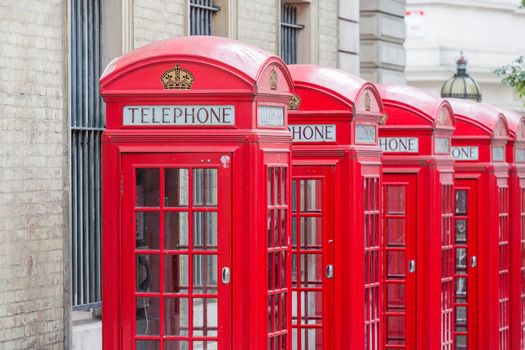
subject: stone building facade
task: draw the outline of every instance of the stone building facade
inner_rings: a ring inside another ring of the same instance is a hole
[[[16,1],[0,0],[0,11],[0,244],[0,350],[27,349],[100,349],[100,321],[91,311],[73,311],[71,265],[76,256],[72,248],[71,230],[72,194],[71,187],[71,139],[72,97],[80,87],[71,85],[71,68],[75,59],[71,52],[72,3],[82,6],[96,2],[100,5],[100,17],[96,31],[100,31],[102,50],[99,62],[102,68],[117,56],[153,41],[189,34],[189,0],[28,0]],[[362,71],[365,77],[376,81],[403,82],[404,51],[403,2],[391,0],[361,1],[354,0],[216,0],[215,4],[221,9],[214,17],[214,33],[248,42],[272,53],[280,53],[281,9],[286,2],[297,6],[298,22],[302,27],[298,41],[298,63],[311,63],[340,68],[358,75]]]

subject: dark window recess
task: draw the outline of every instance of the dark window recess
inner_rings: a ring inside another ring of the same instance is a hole
[[[71,192],[71,204],[72,294],[73,309],[81,309],[99,307],[101,300],[101,234],[100,147],[101,135],[105,125],[98,80],[101,74],[101,14],[102,0],[70,0],[71,16],[71,65],[70,122],[71,142],[70,146]]]
[[[281,56],[286,64],[295,64],[298,60],[298,37],[299,31],[303,29],[303,25],[298,24],[297,19],[297,6],[288,4],[283,4],[281,12]]]
[[[214,14],[220,10],[220,8],[214,4],[212,0],[190,0],[190,35],[212,35],[212,18]]]

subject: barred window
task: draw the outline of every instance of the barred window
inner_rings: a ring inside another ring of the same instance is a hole
[[[216,6],[212,0],[190,0],[190,35],[212,35],[213,31],[212,32],[213,16],[221,9],[217,6]]]
[[[297,5],[289,4],[282,4],[281,15],[281,56],[287,64],[293,64],[298,63],[298,39],[299,31],[303,29],[303,25],[298,24],[298,16]]]
[[[70,101],[70,132],[71,136],[70,153],[71,199],[72,301],[74,309],[92,308],[100,306],[101,296],[101,226],[100,153],[101,135],[105,125],[98,80],[101,73],[101,14],[102,0],[70,0],[71,14],[71,67],[70,82],[71,86]]]

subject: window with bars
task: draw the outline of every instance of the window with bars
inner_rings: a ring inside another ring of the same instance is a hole
[[[452,230],[453,220],[453,208],[454,204],[453,189],[453,185],[442,185],[442,228],[442,244],[441,248],[442,252],[442,266],[441,289],[441,350],[453,350],[453,334],[454,324],[453,326],[454,290],[454,235]]]
[[[366,178],[364,181],[364,195],[365,243],[365,342],[365,350],[376,350],[380,349],[380,313],[381,307],[380,302],[380,298],[381,256],[380,252],[381,248],[381,243],[379,225],[380,212],[379,209],[379,178]]]
[[[101,16],[102,0],[71,0],[71,35],[70,40],[71,52],[70,130],[71,138],[70,151],[72,262],[72,303],[74,309],[99,307],[101,298],[101,267],[100,263],[101,243],[100,142],[101,135],[105,125],[98,80],[101,73]]]
[[[508,187],[498,187],[499,217],[499,228],[498,232],[499,244],[499,251],[498,255],[499,259],[499,341],[499,350],[505,350],[510,349],[509,322],[509,266],[509,255],[508,202]]]
[[[298,63],[298,39],[300,30],[304,29],[304,26],[298,23],[298,9],[297,5],[284,3],[282,6],[281,11],[281,56],[287,64],[294,64]]]
[[[212,0],[190,0],[190,35],[212,35],[213,33],[212,27],[213,23],[213,16],[221,9],[217,6],[216,6]]]

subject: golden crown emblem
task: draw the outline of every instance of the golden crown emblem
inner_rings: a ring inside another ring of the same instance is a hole
[[[380,117],[379,124],[381,125],[385,125],[387,121],[388,117],[389,116],[385,113]]]
[[[367,91],[365,95],[365,101],[364,99],[365,109],[366,111],[370,111],[371,109],[371,98],[369,92]]]
[[[301,103],[301,100],[297,94],[293,94],[290,100],[288,108],[290,109],[288,110],[298,110]]]
[[[176,67],[168,70],[160,77],[161,82],[162,82],[164,89],[174,89],[187,90],[191,89],[194,78],[193,74],[189,70],[182,68],[177,63]]]

